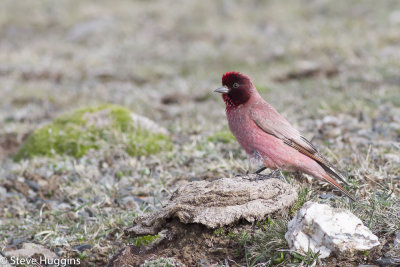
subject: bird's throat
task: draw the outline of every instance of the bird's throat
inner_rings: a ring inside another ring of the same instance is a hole
[[[236,106],[232,100],[228,95],[229,94],[224,94],[222,95],[223,101],[224,101],[226,105],[226,109],[228,109],[232,108]]]

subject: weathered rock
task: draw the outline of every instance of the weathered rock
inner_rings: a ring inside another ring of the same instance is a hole
[[[175,218],[184,223],[198,223],[206,226],[209,228],[215,228],[234,223],[242,219],[252,222],[256,219],[263,219],[267,215],[292,205],[297,200],[297,193],[295,189],[289,185],[276,178],[264,179],[268,177],[261,175],[251,175],[247,176],[230,178],[224,178],[212,181],[197,181],[186,184],[177,190],[172,196],[166,207],[154,213],[136,219],[131,227],[126,230],[128,234],[135,235],[153,235],[158,233],[162,228],[167,219]]]
[[[320,251],[320,258],[325,258],[329,256],[331,252],[346,252],[353,253],[359,250],[368,250],[379,245],[378,237],[373,234],[367,227],[363,225],[362,221],[349,211],[342,209],[334,209],[327,205],[315,203],[310,201],[305,204],[295,217],[288,224],[288,232],[284,235],[291,249],[306,251],[310,249],[315,252]]]

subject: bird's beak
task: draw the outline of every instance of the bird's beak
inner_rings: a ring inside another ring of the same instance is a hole
[[[224,94],[229,92],[229,89],[225,86],[218,88],[215,90],[213,91],[219,93]]]

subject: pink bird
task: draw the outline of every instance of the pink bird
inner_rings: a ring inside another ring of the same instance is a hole
[[[308,174],[326,181],[342,192],[351,199],[355,201],[354,197],[349,193],[339,184],[333,179],[339,179],[346,183],[344,177],[317,149],[313,144],[301,135],[299,131],[295,128],[269,104],[261,97],[251,80],[248,76],[237,72],[227,72],[222,77],[222,87],[215,90],[215,92],[221,93],[226,106],[226,114],[231,131],[239,143],[245,150],[251,159],[261,162],[265,166],[255,173],[259,173],[267,167],[274,170],[279,169],[289,171],[299,171]]]

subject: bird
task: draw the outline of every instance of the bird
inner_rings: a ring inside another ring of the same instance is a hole
[[[262,163],[263,167],[255,173],[259,173],[267,168],[273,170],[297,171],[308,174],[327,182],[350,198],[351,200],[356,201],[354,197],[339,184],[335,179],[338,179],[347,184],[344,175],[318,151],[317,147],[308,140],[294,127],[272,106],[261,97],[249,76],[235,71],[223,73],[222,80],[222,86],[213,91],[221,94],[226,106],[226,115],[230,130],[238,142],[252,160],[258,162]]]

